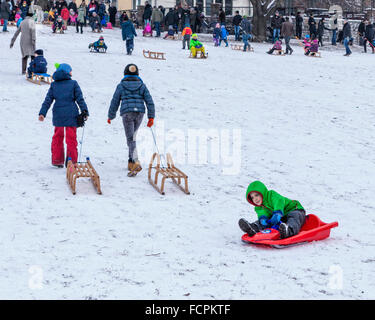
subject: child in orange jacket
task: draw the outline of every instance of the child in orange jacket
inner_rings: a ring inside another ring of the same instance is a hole
[[[188,50],[190,49],[190,44],[189,46],[191,36],[192,34],[192,29],[188,26],[184,28],[182,32],[182,42],[183,46],[182,49],[185,49],[186,45]]]

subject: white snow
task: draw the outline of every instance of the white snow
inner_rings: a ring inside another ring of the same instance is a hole
[[[78,181],[77,194],[73,196],[66,182],[65,169],[57,169],[50,166],[50,145],[53,131],[51,109],[44,123],[38,121],[38,113],[49,86],[39,86],[26,81],[21,74],[21,58],[18,39],[13,49],[8,48],[14,30],[1,36],[0,65],[1,111],[0,150],[1,154],[0,195],[0,299],[375,299],[374,171],[375,123],[374,105],[375,91],[373,66],[374,56],[355,51],[350,58],[343,57],[344,49],[323,51],[321,59],[305,57],[297,45],[292,56],[278,57],[265,54],[269,44],[254,44],[255,53],[244,53],[206,43],[209,53],[208,60],[190,60],[178,41],[139,37],[135,39],[135,52],[127,57],[120,30],[105,30],[103,34],[109,49],[107,54],[89,53],[88,44],[99,37],[86,29],[83,35],[75,33],[73,27],[64,35],[53,35],[49,27],[38,25],[36,47],[44,50],[52,75],[55,62],[68,62],[83,91],[90,113],[85,132],[82,157],[89,156],[101,178],[103,195],[97,195],[89,180]],[[159,134],[159,148],[174,152],[171,134],[179,131],[187,141],[188,129],[215,129],[218,133],[241,131],[241,147],[236,152],[241,166],[230,175],[221,172],[232,164],[222,158],[218,163],[196,164],[183,155],[177,166],[189,175],[191,195],[185,195],[168,180],[165,197],[158,194],[147,181],[147,167],[153,147],[151,136],[144,119],[139,148],[149,144],[149,154],[140,154],[144,170],[135,178],[127,178],[127,146],[119,115],[109,126],[106,122],[109,104],[116,86],[122,78],[125,65],[132,62],[137,64],[156,104],[156,127]],[[299,200],[309,213],[315,213],[325,222],[339,221],[339,227],[332,230],[330,239],[282,250],[250,246],[242,243],[238,221],[242,216],[251,221],[257,219],[254,210],[244,199],[248,183],[260,179],[269,187],[290,198]],[[167,61],[148,60],[143,57],[142,49],[166,52]]]

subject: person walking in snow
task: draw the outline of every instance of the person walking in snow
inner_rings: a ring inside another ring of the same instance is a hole
[[[124,73],[124,77],[118,85],[113,96],[108,112],[108,125],[116,116],[116,114],[121,103],[120,111],[127,141],[128,149],[129,147],[128,170],[131,172],[138,172],[142,170],[138,157],[136,145],[136,134],[142,122],[145,112],[145,105],[146,103],[148,120],[147,126],[151,128],[153,126],[155,115],[155,108],[153,100],[148,89],[139,76],[139,72],[138,67],[134,64],[128,64],[125,68]]]
[[[292,22],[290,22],[289,17],[286,17],[285,19],[286,21],[282,23],[281,32],[281,36],[283,36],[285,40],[286,48],[286,54],[292,54],[293,50],[290,45],[290,42],[291,38],[294,34],[294,27]]]
[[[63,167],[65,160],[65,167],[67,164],[67,159],[71,158],[72,162],[76,164],[78,156],[76,131],[78,126],[77,117],[79,114],[79,109],[86,119],[89,116],[88,109],[78,82],[71,79],[72,75],[72,69],[70,65],[64,63],[56,66],[57,68],[52,77],[54,81],[52,82],[41,108],[39,114],[39,121],[44,121],[53,102],[54,103],[52,112],[53,116],[52,120],[54,128],[54,134],[52,140],[51,150],[52,154],[52,165],[58,167]],[[64,147],[64,135],[67,148],[67,155],[65,158]]]
[[[133,24],[129,19],[130,18],[126,15],[125,14],[123,23],[121,24],[123,41],[126,41],[126,46],[127,54],[131,56],[133,49],[134,51],[134,39],[137,35],[135,28]]]
[[[20,45],[22,57],[22,74],[26,74],[27,63],[28,57],[34,60],[34,53],[36,49],[35,46],[36,40],[36,36],[35,23],[33,19],[33,13],[27,13],[26,17],[21,23],[14,35],[12,39],[11,38],[10,48],[12,48],[19,34],[21,33]]]
[[[282,239],[298,234],[305,221],[306,213],[300,202],[296,200],[291,200],[282,196],[273,190],[268,190],[266,186],[260,181],[255,181],[250,183],[246,192],[246,198],[249,203],[255,207],[254,209],[259,219],[251,224],[243,218],[239,220],[239,227],[251,237],[260,231],[267,228],[274,228],[279,230]]]

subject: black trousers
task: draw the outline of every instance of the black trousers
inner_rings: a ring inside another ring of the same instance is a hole
[[[296,29],[296,35],[300,40],[302,37],[302,26],[298,26],[297,24]]]
[[[27,66],[28,57],[30,57],[32,61],[34,58],[34,56],[26,56],[22,58],[22,74],[26,74],[26,70]]]
[[[79,32],[79,28],[80,28],[80,32],[83,33],[83,24],[82,22],[78,22],[78,19],[76,22],[76,30],[77,34]]]

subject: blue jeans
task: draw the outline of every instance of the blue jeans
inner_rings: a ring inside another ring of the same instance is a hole
[[[251,37],[247,34],[243,34],[242,36],[242,40],[244,44],[244,49],[242,50],[246,51],[247,49],[248,46],[249,48],[250,44],[248,43],[248,39]]]
[[[8,20],[5,20],[4,18],[3,31],[7,31],[7,26]]]
[[[131,53],[131,52],[134,48],[134,39],[127,39],[126,42],[126,49],[128,54]]]
[[[159,37],[161,35],[160,28],[160,22],[154,22],[156,32],[156,36]]]
[[[333,30],[332,39],[332,45],[336,45],[337,34],[337,30]]]
[[[350,41],[349,37],[346,37],[344,40],[344,45],[346,50],[346,54],[350,54],[352,53],[349,47],[349,41]]]
[[[144,22],[145,27],[147,24],[148,23],[150,23],[150,19],[145,19]]]
[[[235,38],[235,40],[238,40],[239,42],[240,38],[240,26],[234,26]]]
[[[280,29],[275,28],[273,31],[273,43],[274,43],[276,38],[279,39],[280,35]]]

